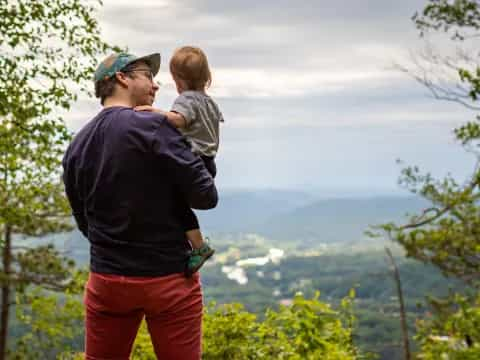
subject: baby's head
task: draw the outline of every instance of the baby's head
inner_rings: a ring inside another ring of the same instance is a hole
[[[175,82],[179,93],[189,90],[203,91],[211,85],[211,74],[206,56],[202,50],[196,47],[188,46],[184,46],[175,51],[170,61],[170,70]]]

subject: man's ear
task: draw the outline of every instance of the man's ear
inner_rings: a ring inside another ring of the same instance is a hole
[[[119,84],[123,87],[128,88],[128,86],[129,78],[125,75],[126,74],[121,72],[117,72],[116,71],[115,76]]]

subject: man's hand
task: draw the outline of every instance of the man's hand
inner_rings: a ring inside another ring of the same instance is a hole
[[[140,105],[142,106],[137,106],[133,109],[136,111],[145,111],[157,113],[165,115],[165,113],[163,110],[156,108],[153,107],[149,105]]]

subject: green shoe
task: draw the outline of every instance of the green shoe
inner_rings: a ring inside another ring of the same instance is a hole
[[[201,248],[197,249],[193,249],[188,260],[187,267],[184,274],[188,277],[191,277],[193,273],[197,272],[210,257],[214,254],[215,250],[210,247],[206,242]]]

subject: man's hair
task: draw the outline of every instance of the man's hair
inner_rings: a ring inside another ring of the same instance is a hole
[[[111,76],[112,77],[95,82],[95,94],[96,98],[100,98],[101,105],[104,105],[105,99],[113,95],[117,82],[118,82],[115,75]],[[127,74],[127,76],[133,78],[135,74],[131,71],[137,68],[140,64],[144,63],[142,61],[132,62],[134,63],[129,64],[122,69],[121,68],[121,72]]]
[[[187,88],[186,90],[195,90],[199,91],[203,90],[211,85],[211,74],[206,56],[202,50],[196,47],[188,46],[179,48],[175,51],[170,61],[170,72],[177,78],[182,80],[186,84]]]

